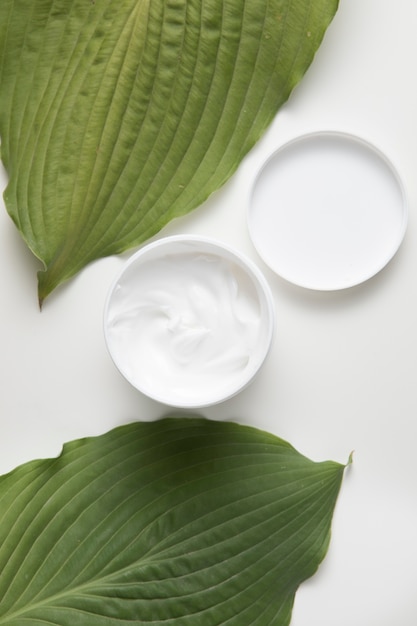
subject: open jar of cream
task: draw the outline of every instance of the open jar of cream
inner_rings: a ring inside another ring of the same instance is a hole
[[[183,235],[160,239],[143,247],[129,259],[112,285],[105,304],[104,325],[106,343],[110,354],[117,368],[134,387],[153,399],[172,406],[193,408],[218,403],[236,394],[250,382],[261,366],[269,350],[274,328],[274,314],[272,296],[263,275],[251,261],[221,243],[207,238]]]

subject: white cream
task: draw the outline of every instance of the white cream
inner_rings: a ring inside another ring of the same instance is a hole
[[[168,251],[164,256],[154,256],[147,261],[145,256],[138,266],[132,265],[118,280],[107,306],[107,341],[109,349],[119,368],[129,381],[145,393],[166,403],[179,406],[199,406],[217,401],[239,389],[245,379],[249,380],[257,369],[266,352],[265,343],[268,339],[268,328],[263,324],[265,303],[261,301],[259,290],[253,278],[232,260],[207,252],[199,252],[192,247],[177,254]]]

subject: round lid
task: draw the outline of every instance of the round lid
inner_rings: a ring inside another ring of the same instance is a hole
[[[394,167],[380,151],[362,139],[344,133],[320,132],[299,137],[280,147],[262,166],[255,179],[251,194],[248,215],[248,223],[251,239],[260,256],[272,270],[285,279],[302,287],[320,290],[335,290],[354,286],[370,278],[382,269],[395,254],[404,236],[407,220],[407,211],[404,187]]]

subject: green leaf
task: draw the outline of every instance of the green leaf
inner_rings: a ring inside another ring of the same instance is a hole
[[[39,273],[39,295],[41,302],[55,287],[95,259],[129,249],[158,232],[168,221],[197,207],[235,171],[242,158],[258,140],[310,64],[327,28],[337,9],[338,0],[0,0],[0,130],[2,157],[10,178],[5,194],[6,207],[31,250],[43,263],[45,270]]]
[[[126,425],[99,437],[67,443],[58,459],[33,461],[0,478],[0,625],[5,626],[39,626],[52,623],[61,626],[120,626],[124,624],[179,626],[280,626],[289,625],[295,593],[300,583],[315,572],[328,548],[332,515],[343,476],[344,466],[330,461],[319,463],[310,461],[285,442],[265,432],[235,424],[188,417]]]

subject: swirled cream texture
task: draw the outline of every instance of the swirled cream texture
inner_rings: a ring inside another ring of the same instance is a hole
[[[263,349],[265,330],[261,322],[261,304],[257,287],[251,277],[232,261],[213,254],[190,251],[142,261],[138,269],[125,272],[119,280],[108,307],[107,341],[110,351],[126,378],[138,388],[154,398],[179,406],[198,406],[210,401],[214,396],[219,398],[239,387],[245,376],[249,379],[259,365],[258,352]]]

